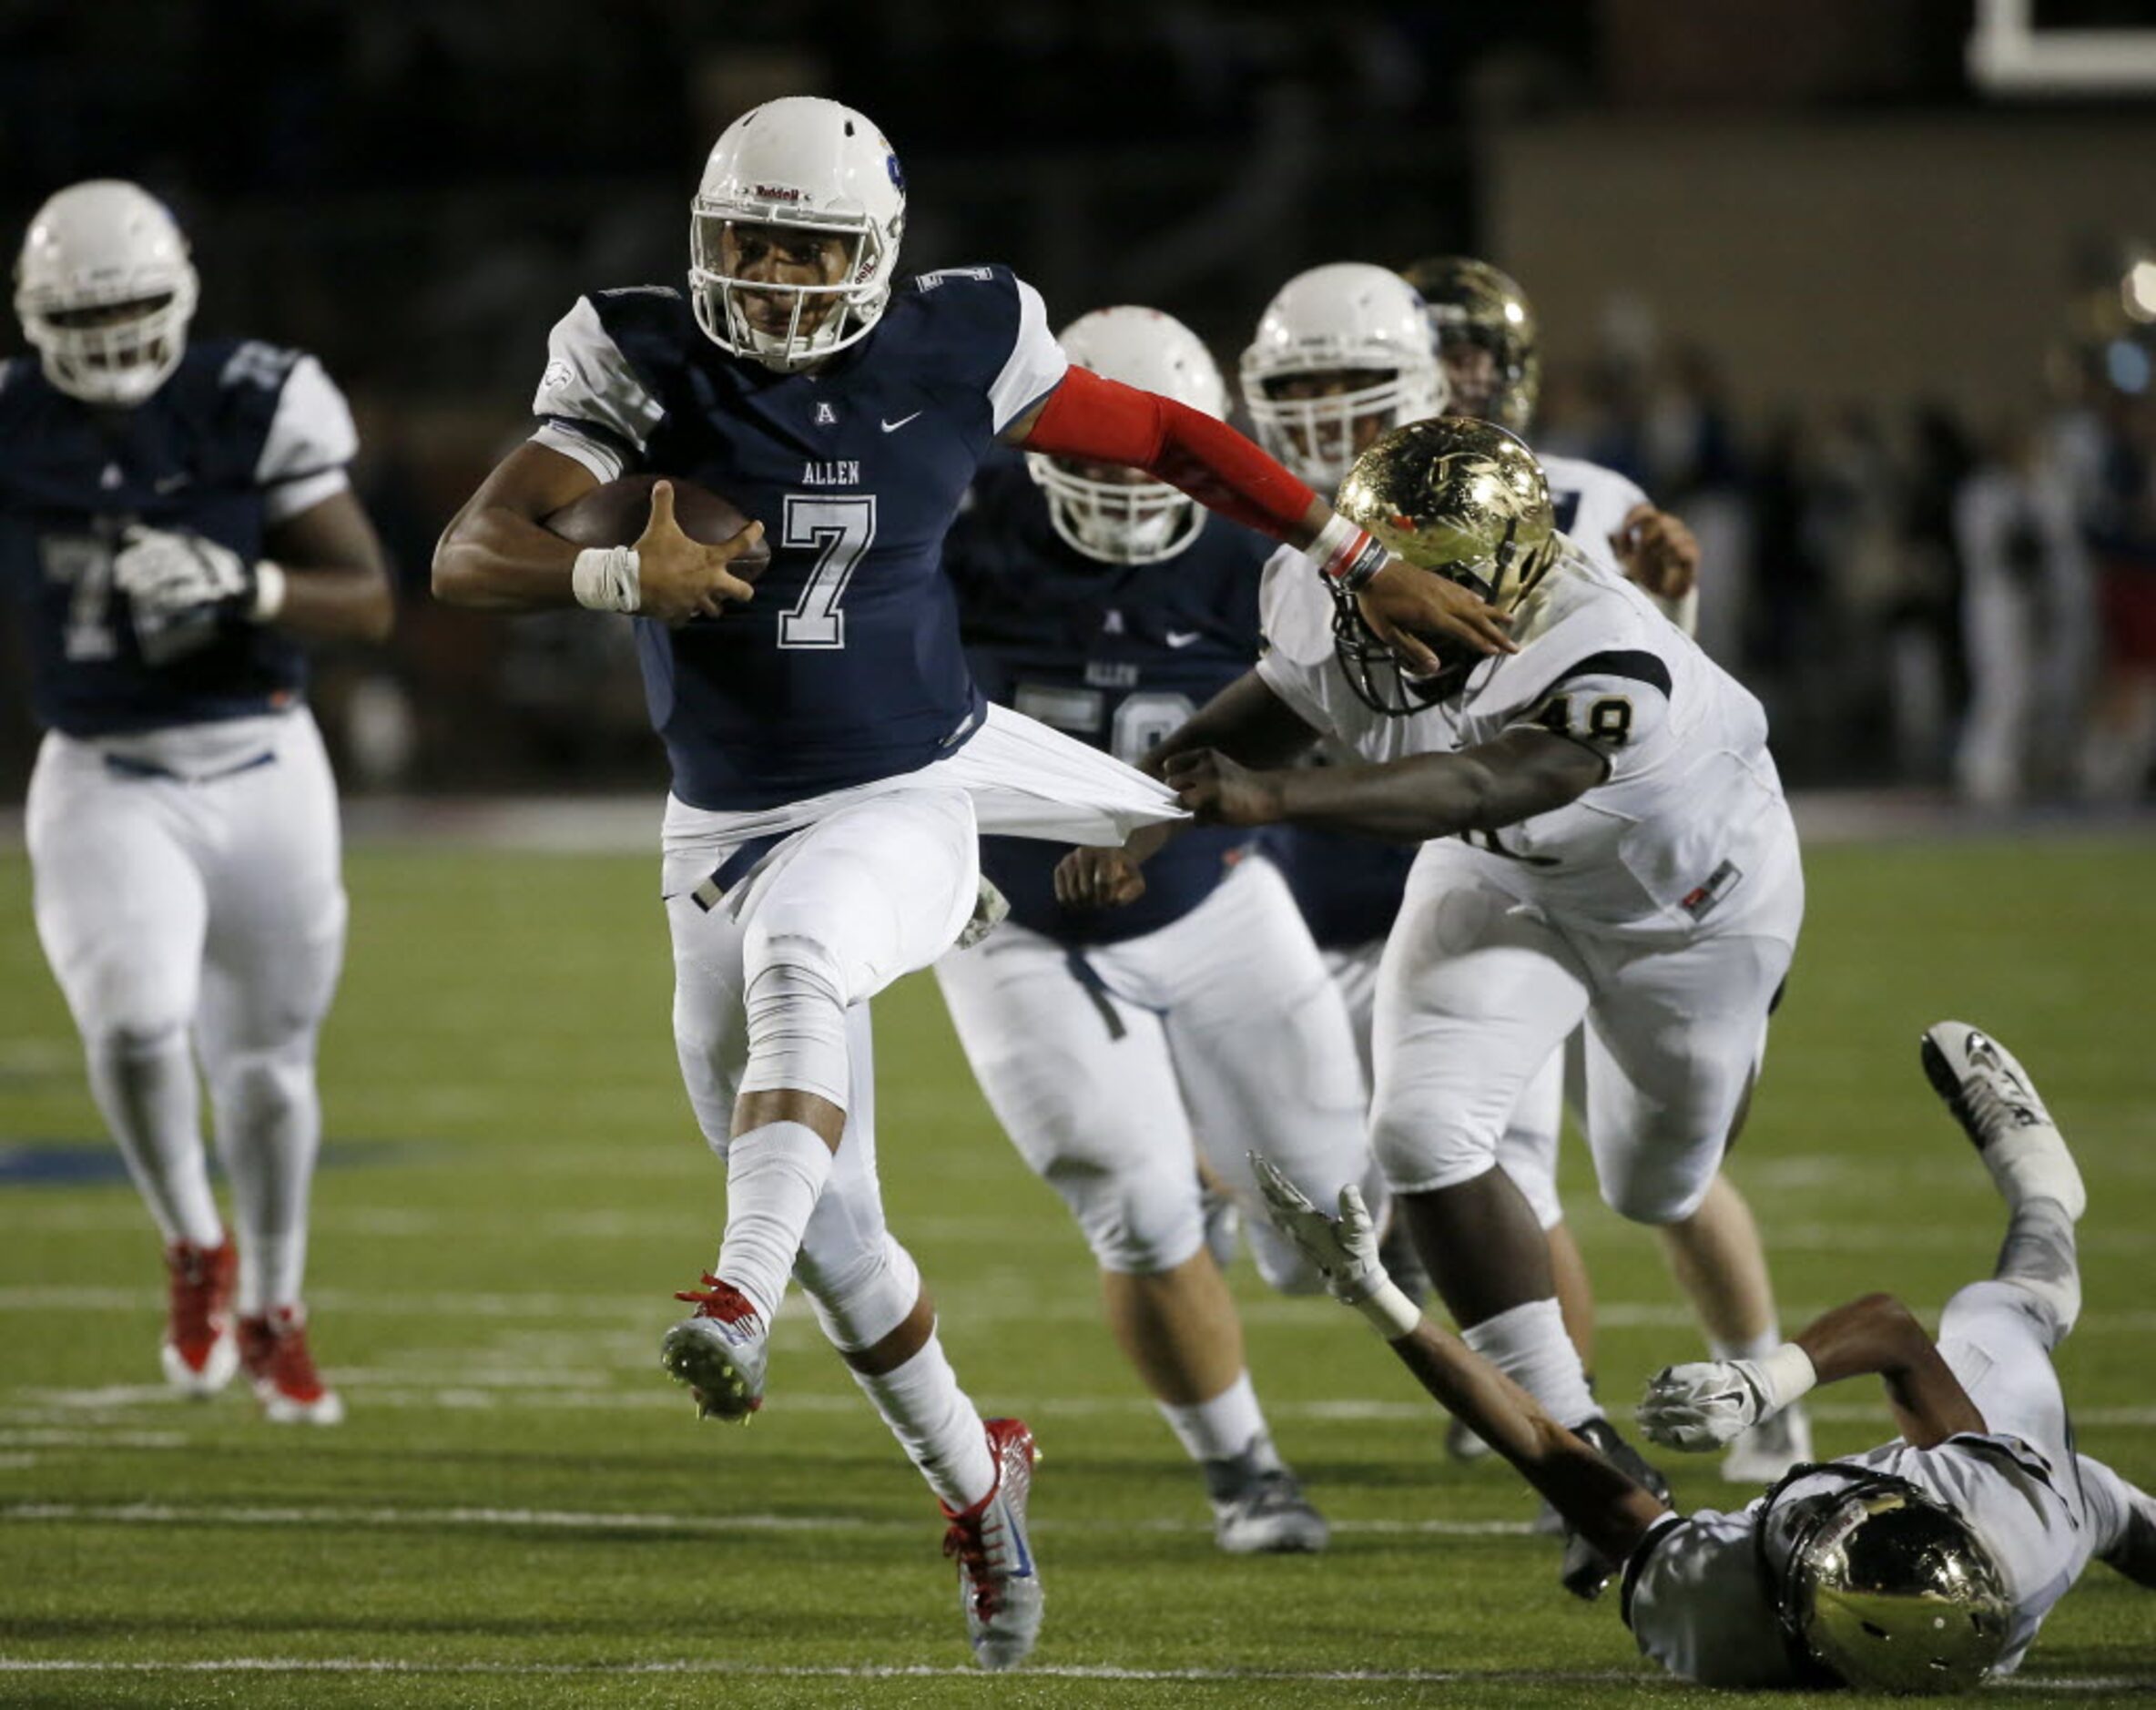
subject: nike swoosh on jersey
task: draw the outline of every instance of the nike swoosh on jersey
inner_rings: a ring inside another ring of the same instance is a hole
[[[896,421],[880,420],[880,425],[884,433],[888,433],[897,431],[919,417],[924,412],[917,411]]]
[[[1170,628],[1164,633],[1164,643],[1171,648],[1179,649],[1194,645],[1202,639],[1202,632],[1191,631],[1177,631]]]

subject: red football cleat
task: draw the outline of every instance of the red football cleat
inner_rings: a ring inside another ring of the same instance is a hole
[[[167,1381],[188,1395],[206,1398],[227,1386],[239,1361],[229,1307],[237,1272],[237,1255],[229,1236],[213,1247],[177,1242],[165,1250],[168,1275],[168,1323],[159,1349]]]
[[[261,1317],[241,1318],[239,1327],[239,1354],[267,1419],[273,1422],[331,1425],[341,1422],[345,1412],[341,1398],[320,1380],[307,1342],[305,1308],[296,1306],[277,1308]]]

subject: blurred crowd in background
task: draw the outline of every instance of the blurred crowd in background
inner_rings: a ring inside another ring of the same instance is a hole
[[[101,0],[97,6],[18,0],[0,7],[0,207],[13,232],[56,186],[91,175],[130,176],[168,198],[193,237],[206,290],[198,325],[313,349],[352,397],[364,443],[356,480],[401,574],[401,626],[387,652],[323,659],[314,697],[350,790],[662,788],[625,625],[577,613],[502,625],[436,608],[425,593],[432,541],[477,478],[524,433],[549,326],[585,289],[681,277],[689,191],[707,145],[739,110],[781,92],[833,94],[874,116],[907,162],[907,268],[1004,260],[1042,288],[1058,324],[1108,301],[1144,301],[1178,315],[1209,341],[1228,374],[1268,296],[1295,271],[1323,261],[1479,252],[1504,266],[1492,136],[1590,113],[1644,123],[1743,109],[1800,127],[1979,108],[1962,66],[1971,0],[1552,0],[1520,6],[1372,0],[1326,7],[1009,0],[992,9],[909,0],[734,7],[682,0],[586,4],[307,0]],[[2050,348],[1941,351],[1937,392],[1767,394],[1612,262],[1593,325],[1552,326],[1538,442],[1621,468],[1691,523],[1705,547],[1701,639],[1765,699],[1792,782],[1949,786],[1978,805],[2139,799],[2156,744],[2156,260],[2155,204],[2096,229],[2056,260]],[[17,694],[0,706],[0,781],[18,794],[35,739]],[[1821,300],[1817,331],[1872,308],[1856,293]],[[2101,24],[2124,0],[2046,0]],[[1556,288],[1520,270],[1531,299]]]

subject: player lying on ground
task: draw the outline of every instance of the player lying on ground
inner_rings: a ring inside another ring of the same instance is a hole
[[[313,356],[253,341],[188,339],[198,284],[185,239],[165,207],[131,182],[94,179],[57,191],[32,219],[17,265],[15,306],[34,352],[0,366],[0,575],[23,606],[33,714],[45,731],[25,809],[38,936],[83,1038],[92,1094],[165,1241],[170,1308],[160,1359],[173,1387],[206,1397],[243,1369],[269,1420],[335,1424],[343,1406],[313,1365],[302,1302],[310,1190],[322,1125],[315,1074],[317,1036],[338,979],[346,924],[334,778],[305,697],[305,640],[381,640],[394,616],[384,555],[345,474],[358,442],[346,401]],[[235,1215],[227,1233],[207,1175],[200,1108],[204,1081]]]
[[[1523,1094],[1584,1020],[1586,1134],[1603,1197],[1623,1216],[1653,1227],[1696,1219],[1742,1120],[1804,911],[1800,854],[1757,703],[1611,565],[1586,556],[1555,528],[1545,477],[1523,443],[1491,422],[1443,417],[1397,430],[1363,453],[1339,491],[1341,505],[1433,579],[1457,579],[1515,615],[1519,649],[1499,660],[1455,655],[1435,677],[1406,663],[1316,585],[1296,554],[1276,554],[1260,598],[1268,653],[1160,747],[1158,764],[1199,822],[1247,826],[1288,821],[1420,843],[1382,962],[1374,1013],[1373,1149],[1430,1277],[1467,1338],[1561,1420],[1652,1477],[1602,1415],[1563,1323],[1541,1220],[1497,1153]],[[1124,850],[1076,850],[1057,872],[1073,899],[1113,903],[1144,894],[1140,869],[1177,828],[1141,830]],[[1561,1576],[1577,1595],[1599,1595],[1612,1567],[1577,1534],[1567,1541]],[[1270,769],[1324,738],[1361,763]]]
[[[1898,1299],[1873,1293],[1824,1315],[1764,1359],[1669,1367],[1651,1382],[1639,1419],[1654,1440],[1684,1450],[1717,1448],[1817,1385],[1876,1373],[1902,1436],[1856,1457],[1797,1469],[1742,1511],[1680,1515],[1568,1430],[1480,1357],[1416,1311],[1378,1265],[1369,1218],[1352,1183],[1341,1189],[1337,1218],[1319,1210],[1281,1176],[1260,1166],[1275,1216],[1327,1274],[1332,1294],[1359,1309],[1432,1396],[1474,1429],[1623,1569],[1621,1611],[1642,1653],[1684,1679],[1726,1687],[1840,1684],[1890,1692],[1959,1691],[2017,1667],[2044,1618],[2093,1556],[2142,1584],[2156,1586],[2156,1501],[2100,1463],[2077,1452],[2052,1358],[2081,1306],[2074,1228],[2087,1200],[2075,1161],[2024,1070],[1997,1041],[1961,1023],[1931,1027],[1921,1043],[1926,1072],[1986,1164],[2009,1208],[2008,1231],[1990,1279],[1967,1285],[1948,1301],[1936,1344]]]
[[[1141,466],[1214,509],[1303,548],[1412,657],[1435,663],[1417,629],[1501,649],[1503,619],[1472,596],[1416,575],[1221,421],[1070,367],[1033,289],[1000,266],[954,267],[901,281],[897,266],[906,201],[900,159],[867,117],[829,101],[798,97],[758,106],[730,126],[711,152],[692,209],[687,290],[644,285],[585,296],[554,328],[534,402],[537,430],[491,473],[446,529],[433,565],[438,597],[503,612],[575,606],[634,615],[651,712],[673,768],[661,880],[676,962],[675,1043],[698,1125],[727,1166],[726,1232],[690,1318],[666,1333],[662,1358],[710,1417],[744,1420],[762,1401],[770,1325],[790,1277],[799,1279],[825,1331],[946,1510],[970,1639],[984,1665],[1015,1665],[1037,1637],[1042,1601],[1022,1519],[1033,1445],[1022,1421],[982,1422],[945,1359],[918,1267],[885,1226],[876,1170],[869,1000],[953,946],[980,910],[979,836],[999,831],[1070,842],[1119,841],[1138,825],[1181,817],[1170,791],[1112,758],[984,699],[968,669],[939,548],[976,469],[998,441],[1065,457]],[[754,520],[730,542],[698,545],[676,526],[663,483],[635,545],[577,548],[545,519],[633,473],[679,477],[717,491]],[[730,567],[768,529],[771,567],[753,591]]]

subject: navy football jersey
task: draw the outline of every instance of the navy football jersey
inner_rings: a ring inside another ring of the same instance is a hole
[[[944,534],[994,437],[1057,385],[1067,366],[1037,293],[1002,267],[972,267],[922,275],[897,292],[873,331],[812,372],[782,374],[723,351],[703,335],[683,294],[666,287],[604,291],[585,298],[555,327],[534,411],[544,419],[535,438],[610,480],[640,469],[690,479],[729,499],[764,527],[773,557],[749,606],[676,628],[636,619],[650,715],[669,752],[675,795],[696,809],[756,810],[915,769],[955,749],[977,727],[983,705],[961,646],[955,601],[941,564]]]
[[[96,408],[54,388],[31,356],[0,364],[0,573],[24,610],[34,716],[41,726],[87,738],[243,717],[295,702],[304,689],[304,655],[288,634],[231,615],[208,644],[168,663],[147,664],[133,635],[127,599],[113,586],[112,565],[123,531],[134,524],[214,539],[250,563],[263,556],[265,532],[344,488],[357,440],[345,402],[313,357],[256,341],[190,341],[173,374],[141,405],[127,410]]]
[[[1398,909],[1409,872],[1420,846],[1309,827],[1276,825],[1262,829],[1256,845],[1284,875],[1316,942],[1324,949],[1352,949],[1388,937]]]
[[[1257,585],[1273,542],[1216,516],[1208,516],[1195,542],[1171,559],[1138,566],[1104,564],[1077,552],[1053,531],[1045,498],[1016,453],[1002,450],[981,470],[972,502],[951,530],[945,560],[958,592],[965,643],[977,677],[990,698],[1134,764],[1214,696],[1247,671],[1258,649]],[[1145,864],[1146,891],[1134,905],[1108,910],[1066,911],[1053,897],[1053,870],[1065,850],[1043,840],[987,836],[981,842],[982,869],[1011,901],[1012,920],[1066,943],[1111,942],[1145,934],[1180,918],[1212,892],[1248,831],[1207,827],[1185,831]]]

